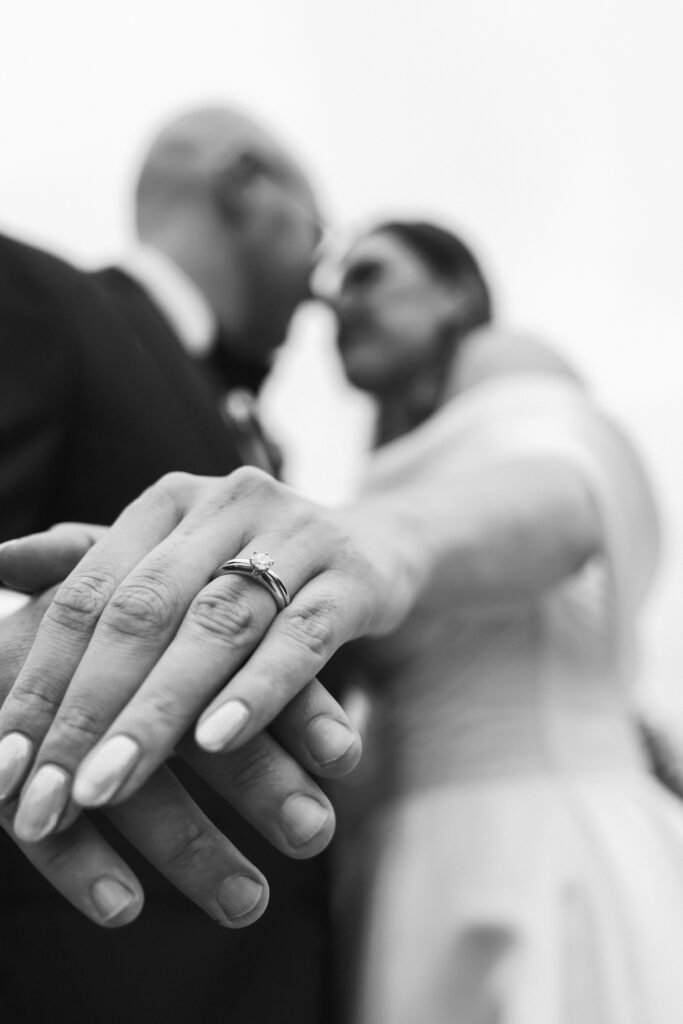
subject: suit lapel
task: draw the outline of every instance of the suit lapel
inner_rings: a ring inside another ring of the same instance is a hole
[[[241,464],[235,437],[220,411],[220,397],[224,386],[210,366],[191,358],[163,315],[139,285],[125,273],[115,267],[94,273],[93,277],[135,335],[140,345],[154,362],[201,437],[201,441],[216,463],[218,472],[228,471]]]

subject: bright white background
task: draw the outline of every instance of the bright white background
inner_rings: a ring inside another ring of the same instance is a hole
[[[0,7],[0,227],[51,247],[83,263],[115,257],[125,244],[129,222],[129,184],[148,133],[168,116],[197,102],[227,101],[246,106],[281,131],[313,173],[332,221],[344,228],[384,213],[419,212],[443,218],[473,241],[495,281],[503,323],[541,333],[574,356],[645,452],[661,495],[669,536],[664,574],[652,604],[647,631],[647,688],[679,705],[683,722],[683,484],[681,480],[683,278],[682,10],[679,0],[439,0],[346,0],[250,0],[246,3],[121,0],[107,6],[82,0],[25,1]],[[294,481],[325,499],[337,499],[354,477],[355,452],[369,418],[364,404],[350,401],[333,373],[327,319],[316,313],[300,318],[265,401],[270,421],[287,442]]]

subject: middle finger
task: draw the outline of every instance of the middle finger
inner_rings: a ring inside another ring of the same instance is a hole
[[[206,816],[167,766],[163,766],[129,802],[107,809],[107,816],[131,844],[177,888],[219,923],[232,928],[243,927],[252,923],[265,911],[268,901],[268,885],[263,875]]]

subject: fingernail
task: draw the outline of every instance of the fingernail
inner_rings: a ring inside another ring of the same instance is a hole
[[[0,800],[4,800],[11,796],[20,784],[28,767],[33,749],[31,741],[21,733],[15,732],[6,735],[0,742]]]
[[[107,740],[90,754],[79,768],[74,782],[73,791],[74,800],[84,807],[95,807],[106,803],[118,790],[130,774],[140,754],[140,748],[137,742],[128,736],[120,735]]]
[[[55,827],[67,803],[69,794],[69,777],[63,769],[53,765],[45,765],[37,771],[21,799],[14,821],[14,832],[18,839],[25,842],[37,842],[51,832]]]
[[[315,718],[309,725],[305,734],[306,743],[315,760],[322,765],[339,760],[349,751],[356,741],[356,736],[353,731],[340,722],[326,715],[322,715]]]
[[[232,700],[223,704],[198,724],[195,733],[196,742],[203,748],[209,751],[216,751],[221,749],[233,739],[242,731],[249,717],[249,710],[243,702],[236,700]]]
[[[291,845],[296,847],[305,844],[315,837],[322,830],[329,818],[329,811],[316,800],[303,794],[298,794],[287,799],[282,810],[284,828]]]
[[[91,897],[101,919],[106,922],[113,920],[129,907],[136,899],[136,894],[116,878],[104,876],[94,882],[91,888]]]
[[[225,879],[219,888],[217,898],[220,906],[227,918],[231,922],[244,916],[253,910],[261,901],[263,893],[263,885],[255,879],[245,875],[235,875]]]

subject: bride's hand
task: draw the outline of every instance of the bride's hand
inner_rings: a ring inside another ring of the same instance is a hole
[[[14,829],[25,841],[45,836],[64,820],[75,774],[75,803],[86,808],[125,800],[135,792],[176,747],[190,725],[201,715],[195,735],[199,746],[214,752],[242,751],[248,762],[251,743],[281,743],[289,752],[289,768],[328,775],[356,761],[360,744],[340,708],[313,677],[336,649],[349,638],[395,626],[409,605],[414,567],[403,557],[408,545],[367,525],[367,531],[347,528],[344,516],[324,512],[257,470],[245,469],[220,479],[174,474],[161,480],[125,511],[107,534],[95,544],[55,594],[26,663],[0,713],[0,752],[8,734],[19,733],[30,741],[15,787],[24,783]],[[249,579],[235,575],[212,576],[226,559],[248,556],[254,551],[269,551],[293,601],[278,614],[272,595]],[[293,801],[289,813],[291,832],[312,836],[330,820],[329,804],[309,799]],[[22,541],[0,552],[0,576],[8,580]]]

